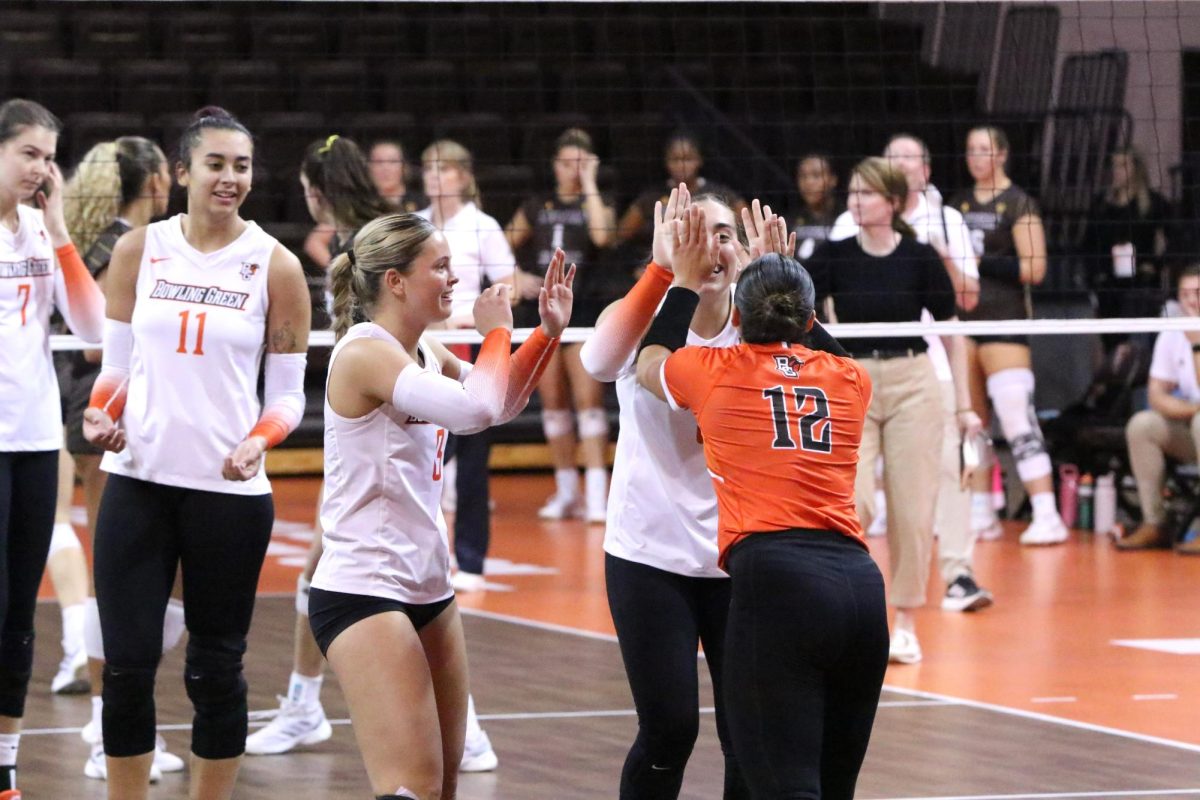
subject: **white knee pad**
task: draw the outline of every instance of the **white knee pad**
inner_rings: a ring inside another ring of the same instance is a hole
[[[587,408],[577,412],[577,419],[580,438],[607,438],[609,431],[608,414],[603,408]]]
[[[57,523],[53,526],[52,533],[52,537],[49,545],[48,556],[52,556],[58,552],[72,548],[81,548],[82,546],[73,527],[70,523]]]
[[[168,602],[164,615],[162,652],[165,654],[177,645],[186,629],[184,608],[181,601],[172,598]]]
[[[999,371],[987,378],[987,390],[1005,437],[1012,451],[1020,479],[1025,482],[1051,474],[1051,462],[1046,450],[1033,402],[1034,378],[1032,371],[1026,368],[1013,368]]]
[[[97,601],[94,597],[89,597],[85,604],[84,639],[85,650],[89,658],[101,660],[105,659]]]
[[[301,573],[297,578],[295,605],[297,612],[304,616],[308,617],[310,581]]]
[[[545,437],[549,439],[571,435],[574,431],[572,415],[570,411],[562,409],[542,409],[542,424]]]

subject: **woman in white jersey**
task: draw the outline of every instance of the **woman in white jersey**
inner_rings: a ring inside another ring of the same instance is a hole
[[[423,217],[399,213],[372,221],[360,231],[351,250],[335,259],[331,268],[337,342],[331,358],[325,406],[325,492],[321,516],[324,550],[311,583],[309,609],[313,634],[340,680],[375,797],[384,800],[453,800],[466,729],[467,667],[462,628],[450,581],[447,531],[439,509],[446,433],[472,433],[514,417],[524,406],[570,317],[573,270],[564,274],[562,250],[553,257],[540,298],[541,326],[510,356],[512,315],[506,283],[483,291],[472,306],[476,327],[485,338],[473,368],[423,333],[452,314],[457,279],[446,237]]]
[[[247,732],[246,686],[241,667],[257,583],[273,523],[272,491],[262,464],[265,450],[283,440],[304,412],[303,377],[310,317],[308,294],[299,260],[238,210],[251,188],[253,144],[247,129],[221,109],[202,109],[181,137],[175,176],[188,193],[188,213],[128,233],[117,242],[109,267],[103,363],[84,422],[87,439],[107,450],[101,467],[110,473],[97,519],[94,574],[105,652],[103,730],[110,798],[145,798],[155,745],[154,681],[160,656],[164,613],[178,566],[182,568],[188,640],[184,683],[195,710],[192,738],[192,797],[227,798],[232,794]],[[265,352],[265,402],[260,406],[255,392]]]
[[[621,771],[620,798],[677,798],[699,727],[697,645],[702,643],[713,682],[718,735],[725,755],[724,799],[749,797],[729,741],[722,697],[725,626],[731,593],[727,574],[717,566],[717,504],[693,417],[672,410],[637,384],[635,351],[671,283],[672,242],[676,224],[689,206],[704,210],[708,234],[723,248],[712,255],[711,276],[699,293],[701,299],[689,327],[688,344],[728,348],[740,343],[732,318],[732,287],[737,268],[755,255],[788,247],[779,219],[757,203],[743,217],[752,253],[742,250],[734,214],[725,201],[709,194],[690,199],[685,183],[670,193],[667,204],[656,203],[653,259],[632,291],[602,313],[594,333],[581,350],[583,365],[600,381],[616,381],[621,414],[604,547],[608,598],[638,716],[639,732]]]
[[[103,327],[104,299],[68,236],[62,201],[62,176],[54,161],[61,123],[46,108],[27,100],[10,100],[0,105],[0,340],[0,520],[0,695],[0,800],[17,799],[15,768],[19,735],[33,656],[33,620],[37,594],[53,530],[59,450],[63,441],[59,392],[49,344],[51,308],[60,309],[72,331],[88,341],[99,342]],[[40,211],[23,204],[35,199]]]

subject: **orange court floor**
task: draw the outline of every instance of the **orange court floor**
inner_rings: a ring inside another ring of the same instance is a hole
[[[1003,539],[976,545],[976,578],[996,595],[995,605],[979,613],[942,612],[939,600],[944,587],[932,564],[927,607],[917,612],[917,630],[925,655],[921,664],[890,666],[885,685],[898,691],[927,693],[1030,718],[1051,717],[1073,726],[1117,730],[1133,738],[1169,741],[1200,750],[1200,559],[1162,551],[1117,553],[1108,541],[1076,531],[1066,546],[1025,548],[1016,542],[1020,523],[1006,523]],[[468,612],[605,635],[613,634],[604,585],[603,525],[538,520],[536,510],[553,490],[553,477],[544,473],[496,473],[493,478],[493,533],[484,591],[460,594],[457,601]],[[275,478],[276,526],[259,586],[261,595],[292,594],[312,536],[320,479],[309,477]],[[872,538],[869,544],[886,577],[887,545],[883,538]],[[73,520],[82,534],[82,509],[76,506]],[[42,598],[53,596],[44,580]]]

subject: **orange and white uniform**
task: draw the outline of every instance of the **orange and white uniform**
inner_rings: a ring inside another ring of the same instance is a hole
[[[870,377],[858,362],[791,343],[743,344],[730,348],[684,347],[663,362],[661,381],[671,407],[691,410],[703,435],[705,457],[718,500],[720,562],[723,566],[730,547],[751,534],[800,528],[838,531],[867,546],[855,508],[854,479],[865,414],[871,398]]]
[[[214,253],[200,253],[185,240],[181,215],[148,226],[136,286],[136,303],[131,323],[133,341],[123,424],[128,445],[121,453],[107,452],[101,467],[111,473],[170,486],[241,495],[261,495],[272,491],[264,470],[245,482],[225,480],[221,473],[223,461],[252,430],[260,418],[257,384],[265,348],[268,305],[268,268],[278,242],[252,221],[237,239]]]
[[[388,598],[408,603],[426,604],[442,600],[452,595],[447,530],[440,509],[442,466],[447,430],[386,403],[360,418],[338,416],[326,399],[324,453],[325,492],[320,514],[324,550],[311,584],[323,590]],[[331,353],[331,367],[346,344],[362,337],[396,343],[389,333],[374,323],[361,323],[350,328]],[[441,375],[440,362],[423,341],[419,347],[423,362],[422,371]]]

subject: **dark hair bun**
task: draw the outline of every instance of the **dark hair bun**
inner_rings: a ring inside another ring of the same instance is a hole
[[[208,105],[197,110],[193,116],[193,120],[197,121],[209,118],[227,119],[231,120],[234,119],[233,115],[221,107],[214,105]]]

